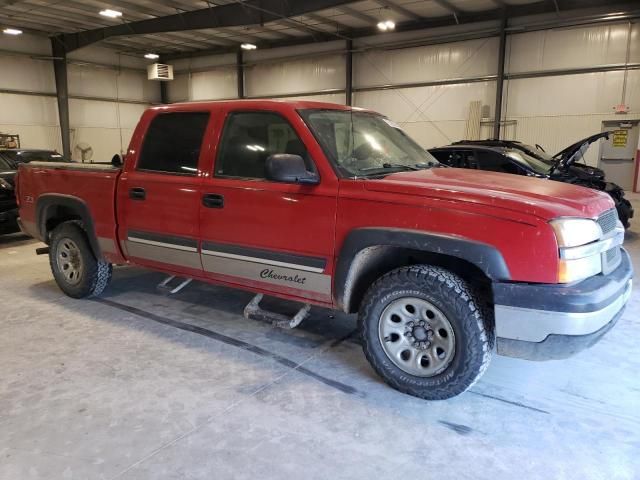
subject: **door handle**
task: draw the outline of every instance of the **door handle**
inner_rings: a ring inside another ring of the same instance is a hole
[[[224,208],[224,199],[223,195],[208,193],[210,194],[204,194],[202,198],[202,203],[204,207],[211,208]]]
[[[144,189],[145,188],[136,187],[135,188],[131,188],[129,191],[129,195],[130,199],[135,200],[145,200],[146,198],[146,193]]]

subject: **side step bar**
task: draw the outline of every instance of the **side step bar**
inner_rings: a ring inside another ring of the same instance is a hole
[[[166,295],[174,294],[180,291],[189,284],[192,280],[191,278],[187,278],[174,287],[169,284],[177,277],[173,275],[166,278],[158,284],[156,288]]]
[[[269,322],[274,326],[281,328],[293,329],[300,325],[300,323],[308,317],[310,312],[311,307],[310,304],[304,304],[296,314],[291,318],[281,314],[264,310],[260,307],[260,303],[263,298],[263,294],[257,294],[247,305],[244,310],[244,318]]]

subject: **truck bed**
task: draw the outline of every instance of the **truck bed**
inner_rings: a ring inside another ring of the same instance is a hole
[[[94,163],[90,164],[57,162],[33,162],[20,165],[18,175],[20,181],[15,184],[20,186],[16,194],[20,208],[20,222],[22,230],[33,237],[46,241],[43,234],[48,208],[64,208],[64,204],[82,204],[88,216],[80,220],[92,224],[84,226],[94,230],[100,250],[118,253],[117,228],[115,205],[116,183],[122,169],[113,166],[109,163]]]

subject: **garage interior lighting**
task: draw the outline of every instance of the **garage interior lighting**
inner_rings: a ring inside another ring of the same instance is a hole
[[[256,45],[249,43],[243,43],[242,45],[241,43],[241,48],[245,50],[254,50],[258,47]]]
[[[5,28],[3,31],[4,34],[13,35],[19,35],[23,33],[22,30],[11,28]]]
[[[111,18],[118,18],[122,16],[122,12],[109,9],[104,9],[106,10],[99,11],[100,15]]]
[[[378,29],[382,31],[387,31],[394,30],[395,28],[395,24],[396,23],[391,20],[388,20],[384,21],[380,21],[377,25]]]
[[[144,58],[151,59],[151,60],[155,60],[159,58],[159,55],[154,53],[148,53],[144,55]]]

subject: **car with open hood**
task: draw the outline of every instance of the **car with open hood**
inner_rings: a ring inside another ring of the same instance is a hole
[[[554,155],[550,155],[539,145],[533,146],[514,140],[495,140],[461,141],[442,147],[430,149],[429,152],[444,164],[452,167],[476,169],[531,176],[564,182],[606,192],[614,201],[618,215],[625,228],[629,228],[634,212],[632,205],[625,197],[625,191],[615,183],[605,181],[605,174],[601,169],[581,163],[584,159],[584,154],[592,144],[603,138],[608,138],[610,132],[602,132],[578,141]]]

